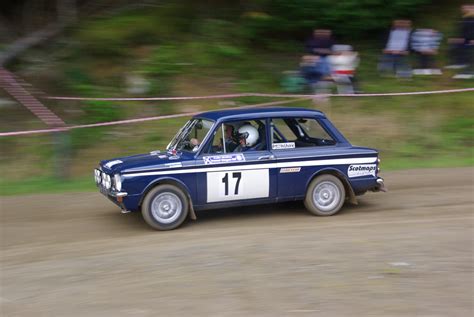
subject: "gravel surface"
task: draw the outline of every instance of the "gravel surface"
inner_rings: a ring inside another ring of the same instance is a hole
[[[0,316],[469,316],[473,316],[473,256],[474,168],[453,168],[449,169],[425,169],[384,173],[389,193],[370,193],[359,198],[359,206],[346,205],[338,215],[330,217],[314,217],[305,210],[302,203],[292,203],[200,212],[197,221],[187,221],[183,227],[173,231],[159,232],[149,229],[138,213],[120,214],[118,208],[98,193],[79,193],[1,197],[1,271]]]

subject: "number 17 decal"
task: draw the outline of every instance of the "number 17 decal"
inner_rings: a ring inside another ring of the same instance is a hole
[[[246,170],[223,172],[207,172],[207,203],[214,202],[245,199],[264,198],[269,196],[269,169],[259,169],[257,170]]]
[[[237,180],[235,184],[234,195],[238,195],[239,190],[239,186],[242,175],[242,173],[240,172],[236,172],[232,173],[232,175],[233,178],[237,178]],[[225,195],[227,196],[229,195],[228,191],[229,192],[228,188],[229,186],[228,181],[229,173],[225,173],[225,175],[223,179],[222,177],[222,181],[225,185]]]

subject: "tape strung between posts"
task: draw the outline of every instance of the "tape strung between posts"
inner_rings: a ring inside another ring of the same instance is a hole
[[[5,132],[0,133],[0,137],[14,136],[34,134],[48,133],[57,132],[64,132],[72,129],[87,128],[107,126],[127,124],[141,122],[160,120],[183,117],[187,117],[196,115],[202,113],[203,111],[193,112],[167,115],[150,117],[133,119],[122,120],[89,124],[68,126],[59,128],[46,129],[32,130]],[[262,107],[275,105],[291,103],[299,101],[307,100],[311,98],[301,98],[297,99],[271,102],[249,105],[241,106],[237,109],[241,109],[257,107]],[[229,108],[222,109],[216,109],[212,111],[230,110]]]
[[[222,95],[197,96],[183,97],[166,97],[132,98],[93,98],[71,97],[66,97],[48,96],[43,98],[54,100],[72,100],[95,101],[147,101],[170,100],[186,100],[209,99],[221,99],[245,97],[260,97],[283,98],[301,98],[287,101],[280,101],[242,106],[238,108],[260,107],[274,105],[290,103],[308,99],[332,97],[368,97],[391,96],[423,95],[457,93],[474,91],[474,88],[457,89],[430,91],[389,93],[352,94],[319,94],[315,95],[303,94],[277,94],[255,93],[230,94]],[[0,137],[34,134],[57,132],[62,132],[73,129],[106,126],[116,125],[165,119],[190,116],[195,115],[202,112],[188,113],[142,118],[90,124],[80,125],[49,129],[6,132],[0,133]],[[226,110],[224,109],[215,109],[218,110]]]
[[[280,94],[258,93],[248,93],[232,94],[216,95],[200,96],[178,97],[141,97],[119,98],[106,98],[84,97],[49,96],[43,97],[44,99],[57,100],[97,101],[162,101],[185,100],[223,99],[249,97],[289,98],[300,98],[335,97],[371,97],[394,96],[424,95],[437,94],[460,93],[465,92],[474,91],[474,88],[463,88],[459,89],[440,90],[432,91],[406,92],[378,93],[352,94],[320,94],[316,95],[312,94]]]

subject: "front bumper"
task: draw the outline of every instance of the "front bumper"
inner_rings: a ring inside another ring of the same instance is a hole
[[[111,201],[121,208],[121,213],[127,213],[131,211],[127,209],[127,208],[124,203],[124,199],[122,199],[128,195],[126,192],[109,191],[103,187],[99,185],[98,185],[100,192],[105,196]]]
[[[384,183],[384,179],[380,177],[378,177],[376,181],[377,183],[376,187],[373,188],[372,191],[376,192],[380,191],[385,192],[387,192],[387,190]]]
[[[110,188],[107,188],[102,180],[105,176],[106,174],[102,171],[98,169],[95,169],[94,174],[96,186],[98,187],[100,192],[110,200],[121,208],[123,213],[125,213],[129,212],[124,204],[123,199],[129,194],[126,192],[120,191],[116,191],[113,184],[110,184]],[[99,172],[100,177],[98,180],[97,176]],[[111,180],[114,177],[110,177]]]

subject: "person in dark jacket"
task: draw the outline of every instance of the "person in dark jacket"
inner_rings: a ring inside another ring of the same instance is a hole
[[[460,23],[459,32],[460,36],[456,38],[451,38],[447,40],[450,45],[450,53],[453,64],[445,68],[464,69],[460,74],[456,74],[453,78],[458,79],[469,79],[474,78],[474,5],[463,5],[461,8],[463,18]]]
[[[313,31],[313,36],[307,40],[305,45],[307,53],[314,55],[319,57],[318,62],[320,65],[321,70],[329,70],[329,62],[327,57],[332,54],[331,48],[335,43],[332,37],[332,31],[327,29],[317,29]],[[322,76],[329,76],[330,72],[328,73],[323,73]]]
[[[306,46],[307,53],[319,56],[325,57],[331,54],[331,47],[335,44],[332,35],[332,31],[327,29],[315,29],[312,37],[308,39],[305,46]]]

